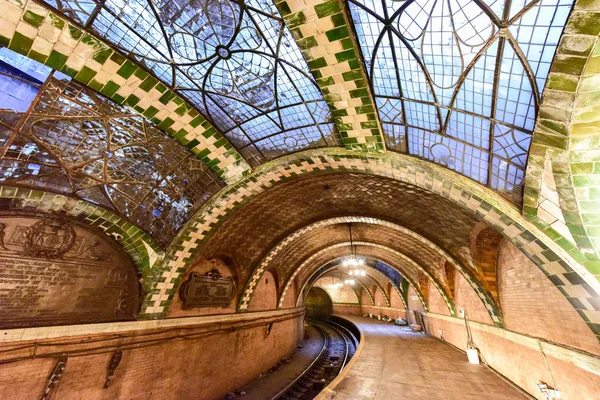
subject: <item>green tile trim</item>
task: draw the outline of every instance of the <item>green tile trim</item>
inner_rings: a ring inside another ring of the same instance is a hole
[[[376,114],[361,109],[366,104],[375,104],[367,80],[365,69],[358,57],[359,48],[351,32],[350,25],[341,0],[329,0],[317,2],[277,0],[275,3],[298,45],[332,113],[338,131],[346,148],[362,152],[385,152],[385,144],[380,123]],[[330,54],[323,55],[323,48]],[[362,124],[373,121],[367,126]]]
[[[600,28],[600,5],[592,7],[587,0],[578,0],[575,5],[566,26],[550,70],[533,136],[525,179],[523,215],[548,234],[561,247],[585,266],[600,259],[600,220],[600,208],[594,197],[594,189],[600,185],[600,158],[598,151],[600,144],[600,45],[598,45]],[[548,197],[548,181],[555,185],[556,195]],[[547,212],[551,207],[555,212]],[[552,207],[544,206],[552,203]]]
[[[0,21],[2,42],[12,50],[43,63],[72,77],[78,81],[120,103],[133,107],[135,111],[145,115],[146,111],[151,110],[152,119],[158,126],[169,119],[169,133],[186,132],[176,138],[184,144],[196,139],[197,145],[190,150],[198,155],[221,177],[228,183],[237,181],[251,168],[225,137],[210,125],[196,110],[177,94],[169,91],[141,65],[129,59],[91,33],[73,25],[61,16],[57,15],[44,6],[29,0],[22,2],[0,0]],[[202,122],[192,127],[191,121],[200,118]],[[160,93],[167,93],[166,97]]]

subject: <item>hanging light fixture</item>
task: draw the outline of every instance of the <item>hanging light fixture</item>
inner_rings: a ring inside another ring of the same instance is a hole
[[[351,251],[351,256],[345,258],[342,262],[342,266],[346,267],[350,267],[349,275],[358,276],[365,276],[367,271],[360,269],[364,264],[364,258],[356,256],[355,247],[353,243],[352,227],[352,223],[349,223],[349,231]]]

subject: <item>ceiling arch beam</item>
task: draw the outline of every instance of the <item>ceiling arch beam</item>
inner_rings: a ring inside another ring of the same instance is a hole
[[[306,296],[302,293],[306,291],[308,286],[322,275],[326,273],[330,270],[338,266],[339,261],[345,257],[336,257],[336,258],[324,264],[320,267],[311,272],[311,274],[306,278],[297,294],[296,302],[297,306],[301,305],[300,302]],[[418,284],[409,275],[404,273],[397,267],[392,266],[390,267],[402,274],[402,276],[413,288],[425,310],[428,310],[428,306]],[[279,299],[278,308],[282,308],[287,290],[291,285],[295,276],[292,275],[284,287],[284,290]],[[398,287],[399,294],[402,299],[403,303],[407,308],[407,305],[403,298],[399,288]],[[337,248],[337,245],[334,245],[330,248]],[[392,287],[396,286],[392,281]]]
[[[377,248],[400,258],[413,268],[422,273],[430,279],[446,303],[449,310],[450,315],[455,315],[454,303],[450,297],[439,283],[437,279],[416,262],[397,251],[388,247],[373,243],[367,242],[354,242],[355,245]],[[312,266],[317,258],[333,249],[350,246],[350,242],[343,242],[337,244],[331,245],[317,252],[310,256],[305,260],[301,264],[288,279],[283,288],[279,303],[279,309],[285,300],[285,296],[293,281],[301,271]],[[412,284],[415,289],[420,288],[416,281],[401,266],[395,265],[390,265]],[[421,294],[423,304],[427,309],[427,303]],[[379,260],[389,265],[391,264],[386,260]],[[304,285],[306,285],[306,279]]]
[[[228,183],[238,180],[250,167],[228,140],[188,102],[173,91],[168,89],[147,69],[109,45],[105,41],[54,12],[48,7],[30,0],[15,2],[0,0],[0,23],[4,28],[0,36],[0,44],[12,50],[68,75],[74,79],[120,104],[127,105],[168,133],[200,158]]]
[[[374,284],[375,284],[381,293],[383,297],[387,307],[391,306],[390,300],[383,287],[381,287],[380,283],[371,276],[368,274],[366,274],[365,277],[367,279]]]
[[[373,295],[369,289],[364,283],[362,280],[358,279],[357,278],[357,282],[361,285],[362,289],[366,292],[370,300],[372,306],[375,306],[375,301]],[[361,302],[360,291],[359,293],[359,303]]]
[[[384,290],[378,282],[368,274],[364,275],[366,276],[353,276],[349,279],[360,279],[362,283],[365,279],[369,284],[372,284],[376,286],[376,287],[381,293],[387,306],[389,307],[390,306],[390,302],[388,297]]]
[[[356,279],[356,281],[366,292],[370,300],[372,306],[373,305],[374,307],[375,303],[374,298],[368,287],[362,280],[358,279]],[[361,300],[360,291],[356,291],[354,287],[351,286],[353,290],[357,296],[358,300],[358,304],[361,304]],[[338,279],[340,279],[339,276]]]
[[[181,231],[172,244],[162,274],[157,274],[155,301],[147,307],[168,307],[173,296],[172,290],[179,282],[201,246],[227,218],[245,203],[278,184],[291,181],[300,176],[339,173],[365,174],[386,177],[417,186],[451,201],[459,208],[472,214],[475,219],[484,221],[522,251],[561,291],[595,333],[597,328],[585,314],[596,312],[591,305],[600,297],[600,284],[592,272],[594,266],[579,264],[574,257],[582,257],[577,249],[572,249],[570,254],[534,225],[523,218],[516,207],[498,194],[454,172],[429,162],[389,151],[385,156],[374,154],[362,154],[336,149],[321,149],[301,152],[280,158],[258,168],[254,172],[235,184],[223,190],[200,209]]]
[[[355,287],[354,286],[350,286],[350,288],[352,292],[356,297],[357,301],[354,303],[344,303],[347,304],[354,304],[359,305],[360,303],[359,293],[357,292]],[[328,289],[326,284],[322,283],[316,284],[319,282],[315,281],[313,287],[318,287],[322,288],[329,293],[329,291],[334,289]],[[341,280],[341,279],[338,275],[333,275],[329,278],[336,279]],[[337,302],[333,301],[333,297],[332,293],[330,293],[330,297],[332,297],[332,302],[335,303]],[[328,278],[329,277],[322,277],[324,278]]]
[[[417,240],[427,247],[448,260],[452,265],[463,277],[473,289],[482,302],[495,324],[502,326],[501,314],[499,308],[491,295],[468,267],[465,267],[458,259],[447,252],[424,237],[400,225],[379,219],[364,217],[350,217],[337,217],[316,222],[308,225],[292,233],[283,239],[266,254],[250,276],[242,293],[238,308],[240,310],[245,310],[264,271],[268,269],[270,263],[277,254],[287,247],[287,245],[311,231],[318,228],[331,225],[346,223],[359,223],[370,224],[387,227],[403,233]]]
[[[381,276],[383,279],[388,281],[396,292],[403,304],[405,308],[408,308],[402,287],[398,286],[391,277],[384,272],[376,268],[372,263],[377,261],[369,257],[366,257],[367,261],[366,263],[369,268],[366,272],[376,275]],[[339,257],[321,267],[317,271],[313,272],[306,282],[310,285],[311,283],[311,279],[317,279],[326,272],[335,267],[340,261],[344,257]],[[280,296],[278,304],[278,308],[282,308],[283,304],[283,297]],[[397,268],[391,267],[396,272],[398,273]],[[316,274],[319,276],[315,278]],[[403,279],[407,279],[403,277]]]
[[[356,42],[351,36],[351,30],[348,18],[339,0],[322,1],[315,6],[315,2],[293,1],[276,1],[275,3],[285,23],[292,33],[313,75],[317,78],[317,82],[332,113],[337,128],[347,149],[352,150],[385,152],[385,143],[381,126],[373,97],[364,67],[359,56],[360,52]],[[327,54],[323,54],[323,48],[328,49]]]
[[[380,271],[375,268],[370,264],[371,258],[367,257],[367,262],[365,266],[366,276],[372,282],[376,285],[382,294],[387,307],[391,307],[391,303],[389,295],[386,292],[384,287],[382,287],[381,282],[374,278],[373,275],[375,275],[382,278],[389,283],[391,283],[391,287],[395,290],[405,306],[401,291],[390,278]],[[340,271],[342,273],[342,268],[338,266],[331,266],[328,270],[324,272],[320,272],[318,277],[315,279],[319,279],[327,273]],[[335,260],[341,260],[341,257]]]

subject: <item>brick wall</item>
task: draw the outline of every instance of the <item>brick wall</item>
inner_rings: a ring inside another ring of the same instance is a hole
[[[360,304],[365,304],[370,305],[372,304],[370,299],[365,289],[361,287],[359,290],[360,298]]]
[[[303,327],[302,316],[275,323],[270,335],[266,336],[266,325],[227,331],[205,337],[172,340],[158,345],[124,351],[122,360],[108,389],[103,389],[111,353],[68,358],[66,369],[52,398],[61,400],[80,399],[203,399],[222,399],[228,392],[242,387],[273,366],[282,358],[291,354],[302,337]],[[56,359],[34,359],[3,364],[0,370],[0,398],[15,400],[40,398]],[[108,335],[97,334],[89,336],[72,338],[72,341],[103,338]],[[142,335],[149,331],[135,331],[136,336]],[[6,350],[7,345],[2,345],[0,351]],[[2,359],[8,357],[4,352]]]
[[[368,313],[376,315],[374,316],[382,315],[386,315],[390,318],[394,319],[401,318],[406,319],[406,310],[403,308],[384,307],[384,306],[380,307],[374,306],[376,307],[361,305],[361,315]]]
[[[295,282],[289,286],[282,305],[282,308],[291,308],[296,307],[297,295],[298,297],[297,291],[296,284]]]
[[[177,287],[177,292],[173,298],[172,302],[167,314],[167,318],[187,317],[208,315],[231,314],[236,312],[236,297],[228,307],[207,307],[184,310],[182,301],[179,295],[179,287]],[[213,269],[217,269],[221,273],[223,277],[235,279],[230,269],[224,261],[217,259],[212,260],[202,259],[196,262],[193,267],[189,269],[183,279],[180,281],[179,286],[188,279],[192,273],[197,273],[201,275],[204,275]],[[239,285],[236,285],[237,294],[240,290]]]
[[[475,293],[469,284],[460,273],[457,273],[455,283],[455,304],[458,312],[459,306],[468,311],[467,312],[470,320],[476,321],[488,324],[493,325],[491,317],[479,297]]]
[[[388,294],[391,306],[387,307],[381,291],[378,289],[374,296],[375,304],[373,307],[367,297],[360,307],[360,315],[367,313],[376,315],[386,315],[391,318],[395,319],[400,318],[406,318],[406,310],[398,294],[393,290]]]
[[[401,317],[402,319],[406,318],[406,308],[400,297],[396,291],[392,289],[392,290],[389,291],[389,296],[390,300],[391,308],[398,310],[398,315],[395,315],[395,318]]]
[[[576,366],[550,356],[547,357],[552,376],[547,367],[543,355],[540,351],[506,339],[491,333],[472,328],[473,341],[478,348],[483,359],[496,370],[540,400],[545,400],[536,387],[536,383],[545,382],[552,386],[552,378],[562,395],[562,400],[590,400],[597,399],[600,392],[600,377]],[[464,350],[466,346],[466,331],[462,321],[452,322],[439,319],[429,314],[426,318],[427,331],[435,336],[440,338],[439,329],[443,332],[444,339],[450,343]]]
[[[560,292],[529,259],[512,244],[504,240],[500,246],[497,262],[497,283],[500,305],[506,330],[520,333],[579,349],[595,354],[600,354],[600,344],[576,311]],[[472,329],[473,340],[484,360],[502,374],[537,398],[543,400],[536,386],[540,381],[555,386],[561,391],[563,400],[597,399],[600,392],[600,377],[576,366],[576,362],[570,363],[547,355],[549,371],[543,355],[538,348],[525,345],[484,330]],[[426,317],[427,332],[440,338],[440,329],[445,340],[462,349],[466,348],[466,332],[463,320],[449,321],[430,314]],[[471,320],[491,325],[491,320],[474,292],[463,278],[456,274],[456,305],[466,309]],[[435,290],[430,290],[429,304],[430,312],[444,315],[441,300]],[[566,348],[565,352],[574,352]]]
[[[538,337],[584,350],[596,354],[600,354],[600,345],[596,338],[576,311],[568,301],[534,264],[513,245],[505,241],[501,245],[498,257],[498,281],[500,302],[506,329]]]
[[[439,292],[435,287],[431,281],[429,283],[429,295],[428,306],[430,312],[445,315],[450,315],[448,307],[446,303]]]
[[[359,316],[363,314],[362,310],[360,305],[338,304],[334,304],[333,307],[333,313],[339,315],[350,315]]]
[[[409,323],[416,323],[413,313],[415,310],[423,312],[424,308],[412,286],[410,286],[408,292],[408,302],[407,300],[409,310],[408,311],[407,316]]]

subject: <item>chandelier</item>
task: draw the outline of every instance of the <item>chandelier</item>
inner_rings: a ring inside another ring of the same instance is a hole
[[[346,267],[350,267],[349,271],[349,275],[360,276],[366,276],[366,271],[360,268],[365,264],[363,257],[357,257],[355,252],[355,248],[353,243],[352,228],[352,223],[349,223],[349,231],[351,251],[351,256],[345,258],[342,262],[342,266]]]

